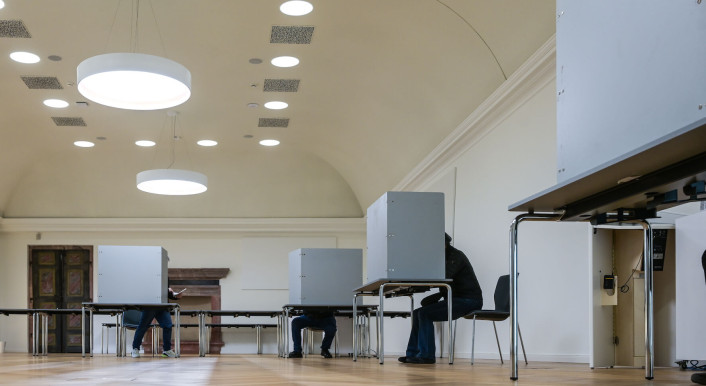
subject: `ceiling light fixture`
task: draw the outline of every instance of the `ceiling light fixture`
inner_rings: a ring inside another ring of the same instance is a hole
[[[10,58],[15,61],[20,63],[27,64],[31,64],[36,63],[40,61],[40,57],[38,55],[31,53],[18,51],[20,52],[14,52],[10,54]]]
[[[313,10],[313,5],[306,1],[294,0],[292,1],[288,1],[284,3],[280,6],[280,11],[285,14],[291,16],[301,16],[305,15],[309,13]]]
[[[280,144],[280,141],[272,139],[264,139],[266,140],[262,140],[259,142],[262,146],[273,147],[271,146],[276,146]]]
[[[49,107],[56,108],[65,108],[69,106],[69,103],[63,100],[57,99],[48,99],[43,101],[43,104]]]
[[[169,108],[182,104],[190,98],[191,92],[191,75],[188,69],[177,62],[157,56],[132,52],[127,53],[123,52],[98,55],[82,61],[77,68],[77,80],[79,92],[85,97],[97,103],[116,108],[135,110],[152,110]],[[137,12],[132,36],[138,36],[139,10],[139,0],[135,8]],[[133,41],[131,46],[136,48],[137,42]]]
[[[0,9],[4,8],[5,6],[5,5],[4,1],[0,0]]]
[[[198,145],[206,147],[212,147],[217,145],[218,143],[217,141],[211,140],[199,140],[197,143]]]
[[[172,117],[172,157],[170,165],[165,169],[155,169],[143,171],[137,174],[136,178],[137,188],[142,191],[153,194],[168,195],[192,195],[202,193],[207,190],[207,176],[201,173],[193,171],[180,169],[172,169],[176,159],[176,140],[180,138],[176,133],[176,112],[170,111],[167,116]]]
[[[279,56],[281,57],[276,57],[271,60],[271,64],[277,67],[287,68],[288,67],[293,67],[299,64],[299,59],[295,57],[289,56]]]
[[[85,148],[89,148],[94,146],[96,145],[92,142],[88,141],[75,141],[74,144],[75,146]]]
[[[264,107],[265,107],[269,109],[277,110],[284,109],[288,107],[288,105],[286,102],[276,101],[265,102]]]
[[[152,147],[156,145],[157,144],[153,141],[149,140],[139,140],[135,142],[136,145],[142,147]]]

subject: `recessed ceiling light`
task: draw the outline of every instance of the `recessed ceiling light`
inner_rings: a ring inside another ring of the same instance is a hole
[[[4,1],[0,0],[0,9],[4,8],[5,6],[5,5]]]
[[[85,141],[75,141],[74,144],[75,146],[80,147],[87,148],[95,146],[93,142]]]
[[[259,142],[261,145],[270,147],[272,146],[276,146],[280,144],[280,141],[272,139],[264,139],[266,140],[262,140]]]
[[[19,52],[14,52],[10,54],[10,58],[15,61],[20,63],[29,64],[36,63],[40,61],[40,57],[37,55],[32,53],[17,51]]]
[[[153,141],[147,140],[139,140],[134,143],[138,146],[145,147],[151,147],[156,145],[157,144]]]
[[[201,146],[208,147],[216,146],[218,143],[217,141],[211,140],[200,140],[196,143]]]
[[[281,12],[287,15],[294,16],[300,16],[305,15],[309,13],[313,10],[313,5],[306,1],[294,0],[292,1],[288,1],[282,4],[280,7]]]
[[[269,101],[271,102],[266,102],[264,105],[266,108],[275,110],[284,109],[288,107],[288,105],[286,102],[276,101]]]
[[[271,60],[271,64],[278,67],[291,67],[295,66],[299,64],[299,59],[295,57],[289,56],[279,56],[281,57],[276,57]]]
[[[46,106],[54,108],[65,108],[69,106],[69,103],[63,100],[57,99],[48,99],[43,102]]]

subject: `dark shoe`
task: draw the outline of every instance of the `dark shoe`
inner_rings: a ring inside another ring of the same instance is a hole
[[[332,354],[330,353],[328,349],[322,349],[321,352],[321,356],[325,358],[332,358]]]
[[[293,351],[289,353],[288,357],[291,358],[302,358],[303,356],[301,351]]]
[[[691,380],[693,383],[706,385],[706,373],[695,373],[691,375]]]
[[[412,357],[406,357],[406,362],[404,363],[417,364],[434,364],[435,362],[435,358]]]
[[[398,360],[399,362],[403,363],[407,363],[407,361],[408,357],[404,356],[403,357],[399,357]]]

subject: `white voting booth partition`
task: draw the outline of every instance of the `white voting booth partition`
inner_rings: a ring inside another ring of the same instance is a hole
[[[304,305],[346,305],[351,304],[352,290],[362,285],[362,249],[310,248],[300,248],[289,253],[289,304]]]
[[[372,281],[380,279],[445,279],[444,208],[444,194],[436,192],[387,192],[372,204],[367,211],[367,280]]]
[[[98,246],[98,298],[97,303],[145,304],[152,303],[168,303],[168,263],[169,259],[167,251],[163,248],[158,246],[104,246]]]
[[[676,360],[706,360],[706,336],[703,332],[704,321],[706,320],[706,283],[702,258],[706,252],[706,210],[701,212],[680,218],[675,221],[676,233]]]

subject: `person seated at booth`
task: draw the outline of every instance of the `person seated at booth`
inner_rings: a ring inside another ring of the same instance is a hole
[[[172,321],[170,312],[166,309],[145,309],[142,312],[139,324],[135,332],[132,347],[131,357],[136,358],[140,358],[140,347],[145,334],[151,324],[153,319],[156,319],[163,332],[163,352],[161,357],[168,358],[172,358],[176,357],[176,353],[171,349]],[[172,300],[176,300],[180,298],[180,293],[175,293],[172,288],[168,288],[168,298]]]
[[[336,321],[332,311],[305,311],[303,315],[293,319],[291,325],[293,344],[293,351],[289,353],[288,358],[302,358],[301,331],[304,328],[316,328],[324,331],[324,337],[321,344],[321,356],[325,358],[333,358],[329,350],[334,339],[337,330]]]
[[[448,317],[448,300],[446,288],[441,287],[439,292],[426,297],[421,302],[422,307],[415,309],[412,316],[412,327],[405,356],[398,358],[401,363],[420,364],[435,364],[435,349],[434,321],[446,321]],[[476,310],[482,309],[483,303],[482,291],[475,274],[473,268],[465,254],[451,245],[452,238],[446,233],[445,238],[445,277],[453,281],[449,283],[452,293],[452,319],[456,319]]]

